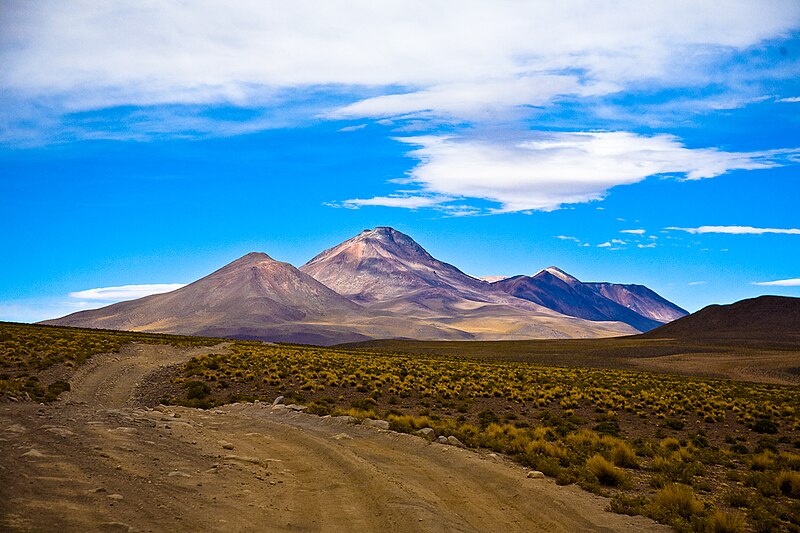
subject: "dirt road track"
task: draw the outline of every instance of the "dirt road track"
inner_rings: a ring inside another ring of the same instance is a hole
[[[670,531],[646,519],[604,512],[607,501],[574,487],[558,487],[553,481],[527,479],[523,469],[498,456],[430,443],[420,438],[351,424],[336,418],[321,418],[261,404],[238,404],[209,411],[169,407],[152,410],[141,406],[136,392],[146,376],[164,365],[178,363],[199,352],[168,347],[136,345],[116,355],[100,356],[74,376],[68,399],[47,407],[33,404],[1,404],[0,413],[0,531],[235,531],[406,532],[429,531],[489,532]]]

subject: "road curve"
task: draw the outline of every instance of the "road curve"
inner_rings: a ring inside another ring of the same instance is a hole
[[[69,399],[52,405],[4,404],[0,408],[0,529],[11,531],[159,531],[394,532],[671,531],[647,519],[606,513],[607,500],[573,487],[560,487],[550,480],[527,479],[524,469],[496,455],[430,443],[420,438],[271,407],[264,404],[237,404],[208,411],[176,407],[149,409],[136,405],[137,389],[149,374],[205,351],[225,349],[178,349],[161,346],[135,345],[118,354],[98,357],[74,376]]]

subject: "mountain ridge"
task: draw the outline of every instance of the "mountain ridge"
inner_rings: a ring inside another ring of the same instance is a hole
[[[486,340],[614,336],[638,333],[651,324],[642,316],[638,328],[610,313],[564,313],[551,301],[520,298],[502,289],[504,281],[490,283],[471,276],[450,264],[435,258],[409,236],[390,227],[382,226],[361,233],[320,253],[298,269],[261,252],[250,252],[204,277],[177,290],[73,314],[42,323],[75,326],[326,344],[381,338],[402,338],[466,340]],[[549,276],[588,299],[589,292],[609,306],[621,306],[588,290],[575,278],[553,266],[536,275]],[[636,312],[617,309],[617,315]]]

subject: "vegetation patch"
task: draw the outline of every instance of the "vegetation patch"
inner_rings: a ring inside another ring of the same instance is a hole
[[[684,531],[792,531],[800,528],[797,488],[800,475],[800,390],[796,387],[663,375],[612,369],[570,368],[504,360],[357,351],[339,349],[237,342],[229,353],[197,357],[176,371],[166,391],[166,401],[193,406],[211,406],[249,399],[268,401],[279,395],[310,407],[310,412],[387,420],[393,430],[411,433],[431,427],[437,436],[454,436],[468,446],[502,452],[527,467],[542,471],[562,485],[575,483],[591,491],[611,497],[611,511],[645,515]],[[195,382],[206,383],[207,391]]]
[[[57,365],[63,365],[67,371],[75,369],[94,355],[102,353],[117,353],[123,345],[132,343],[173,345],[177,347],[210,346],[219,343],[221,339],[75,328],[0,322],[0,396],[16,400],[30,400],[40,402],[49,402],[57,399],[60,393],[69,390],[69,383],[59,379],[47,385],[40,383],[41,372]]]

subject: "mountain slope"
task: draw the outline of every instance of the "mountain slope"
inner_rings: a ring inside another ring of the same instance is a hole
[[[333,317],[340,319],[351,319],[363,315],[363,311],[358,305],[328,288],[289,264],[276,261],[262,253],[250,253],[207,276],[175,291],[111,305],[100,309],[78,312],[59,319],[43,322],[47,324],[85,327],[205,335],[260,338],[271,335],[278,326]],[[308,338],[316,339],[325,334],[324,328],[308,327]],[[291,333],[292,328],[287,328],[288,340],[306,340],[306,336]]]
[[[506,293],[536,303],[563,314],[595,321],[617,321],[625,323],[640,331],[647,331],[663,324],[644,316],[605,297],[567,273],[555,267],[549,267],[532,276],[516,276],[493,283],[494,286]]]
[[[773,296],[763,296],[744,300],[728,305],[710,305],[688,316],[681,318],[647,333],[644,337],[707,340],[753,340],[783,342],[800,342],[800,298]]]
[[[639,331],[613,319],[599,318],[595,321],[580,320],[533,302],[505,293],[492,284],[468,275],[454,266],[434,258],[409,236],[389,227],[379,227],[373,230],[367,230],[320,254],[300,268],[337,292],[349,297],[376,313],[388,313],[408,317],[414,317],[448,325],[484,339],[509,338],[547,338],[609,336],[635,333]]]
[[[671,322],[690,313],[662,297],[650,289],[642,285],[628,284],[596,283],[585,283],[585,285],[601,295],[645,317],[661,323]]]
[[[369,303],[407,296],[417,291],[432,289],[456,292],[464,296],[482,299],[489,288],[489,284],[465,274],[455,267],[436,259],[410,237],[392,228],[380,227],[373,230],[365,230],[358,235],[316,256],[299,269],[340,294],[347,296],[358,302]]]

